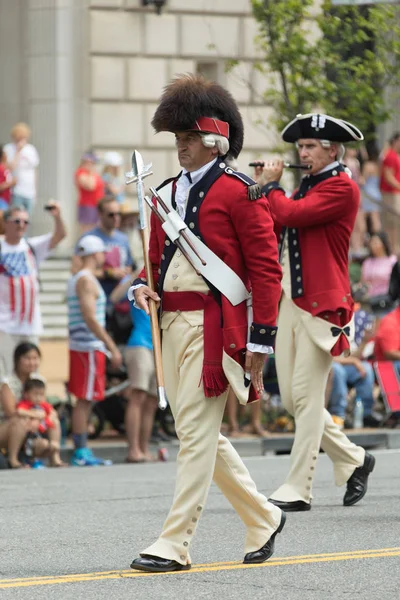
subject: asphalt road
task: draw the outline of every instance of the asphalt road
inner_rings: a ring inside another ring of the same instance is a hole
[[[214,485],[191,549],[193,568],[190,572],[150,575],[129,570],[130,560],[157,537],[171,501],[174,487],[175,462],[147,465],[121,465],[112,467],[16,472],[0,471],[0,599],[45,600],[198,600],[220,598],[224,600],[337,600],[399,600],[400,593],[400,451],[376,451],[377,465],[370,479],[369,493],[356,507],[344,508],[341,504],[344,489],[334,488],[332,470],[326,455],[319,458],[311,512],[290,514],[284,531],[277,537],[276,552],[270,561],[256,567],[242,565],[244,528],[228,503]],[[288,457],[251,457],[245,460],[260,490],[268,494],[281,482],[288,467]]]

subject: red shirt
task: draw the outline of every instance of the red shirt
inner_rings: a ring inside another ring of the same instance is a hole
[[[0,184],[11,181],[12,177],[12,175],[10,171],[6,165],[4,164],[0,164]],[[4,199],[8,204],[10,203],[11,193],[11,187],[8,188],[3,190],[0,190],[0,198]]]
[[[389,360],[386,356],[386,352],[396,351],[400,351],[400,306],[399,306],[383,318],[380,323],[378,329],[375,339],[374,354],[376,360]]]
[[[393,172],[396,180],[400,182],[400,157],[391,147],[386,153],[383,160],[381,168],[380,189],[382,192],[391,193],[399,193],[399,190],[391,186],[386,180],[382,171],[386,168],[390,168]]]
[[[17,408],[25,410],[39,409],[44,411],[46,415],[45,419],[40,423],[39,428],[39,432],[43,433],[50,429],[54,428],[55,426],[50,416],[53,409],[52,405],[46,402],[42,402],[38,405],[27,399],[23,399],[17,404]]]
[[[96,207],[99,201],[103,198],[104,194],[104,183],[102,179],[99,174],[95,172],[93,173],[84,168],[78,168],[75,174],[75,183],[77,187],[79,192],[79,196],[78,201],[79,206],[91,206]],[[78,179],[81,174],[86,174],[84,175],[93,174],[96,179],[96,184],[94,190],[87,190],[82,188],[78,183]]]

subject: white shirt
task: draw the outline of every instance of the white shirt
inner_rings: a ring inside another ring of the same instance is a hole
[[[39,302],[39,287],[37,266],[48,256],[50,242],[53,234],[49,233],[41,236],[29,238],[29,243],[35,253],[34,257],[26,240],[22,239],[17,245],[10,245],[5,240],[1,240],[0,255],[0,331],[11,334],[20,335],[41,335],[42,327]]]
[[[35,171],[39,164],[39,156],[35,147],[31,144],[26,144],[21,150],[19,154],[19,158],[14,172],[17,182],[13,189],[13,193],[28,199],[33,200],[36,198],[36,176]],[[5,145],[4,150],[6,154],[8,163],[14,160],[16,153],[16,146],[13,142]]]
[[[340,164],[338,161],[334,161],[313,175],[318,175],[333,169],[336,167],[340,166]]]
[[[177,207],[177,211],[182,219],[185,219],[187,200],[191,187],[199,181],[217,161],[217,157],[196,171],[190,172],[191,183],[186,175],[189,172],[184,168],[180,177],[177,182],[175,197]]]

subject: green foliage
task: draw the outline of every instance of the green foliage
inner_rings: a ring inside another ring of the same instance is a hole
[[[392,5],[344,6],[332,6],[331,0],[323,0],[321,12],[312,11],[314,0],[251,0],[254,15],[259,25],[259,34],[256,41],[266,57],[254,67],[264,73],[267,80],[272,74],[277,82],[274,87],[268,87],[264,95],[265,102],[276,110],[277,118],[276,123],[279,129],[299,113],[321,110],[355,122],[364,132],[373,131],[377,124],[387,119],[389,115],[384,99],[384,88],[389,84],[400,83],[400,28],[399,9]]]

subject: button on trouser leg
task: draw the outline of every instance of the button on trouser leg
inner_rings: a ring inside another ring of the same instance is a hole
[[[326,384],[332,361],[332,356],[317,346],[309,336],[294,305],[284,296],[281,304],[276,351],[276,364],[279,386],[283,381],[283,388],[286,393],[282,398],[284,407],[294,416],[296,427],[295,438],[290,457],[290,469],[284,484],[271,494],[271,498],[288,502],[300,500],[310,502],[312,495],[312,482],[315,472],[315,466],[321,442],[323,448],[334,462],[336,482],[345,483],[356,467],[363,463],[364,451],[350,442],[333,422],[329,414],[324,408]],[[294,363],[289,360],[287,365],[286,356],[294,353]],[[288,390],[288,381],[291,382],[290,398]],[[283,350],[282,343],[288,344],[287,350]]]
[[[266,543],[279,526],[281,519],[281,511],[269,502],[265,496],[258,491],[255,484],[242,460],[230,442],[220,434],[214,474],[214,481],[231,504],[247,528],[245,544],[245,554],[259,549]]]
[[[203,361],[203,342],[202,327],[191,327],[180,315],[163,334],[163,358],[165,374],[166,391],[175,419],[175,424],[180,443],[180,448],[177,459],[177,471],[175,491],[173,502],[159,539],[142,553],[149,554],[178,561],[182,564],[190,563],[189,547],[206,501],[213,474],[217,452],[219,434],[227,396],[227,392],[216,398],[206,398],[200,383]],[[189,528],[193,533],[188,534]]]
[[[333,462],[334,470],[335,482],[337,486],[341,486],[345,484],[351,476],[356,468],[363,465],[365,456],[365,451],[362,447],[352,443],[349,439],[337,426],[333,421],[329,412],[324,410],[324,430],[321,442],[321,447]]]

